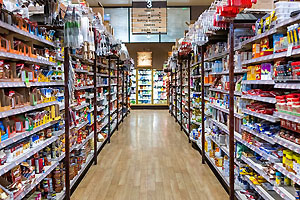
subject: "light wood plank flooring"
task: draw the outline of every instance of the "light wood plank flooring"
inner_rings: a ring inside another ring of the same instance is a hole
[[[208,166],[201,164],[201,157],[199,153],[191,147],[185,134],[181,132],[179,126],[170,115],[167,110],[133,110],[121,125],[118,132],[115,133],[111,139],[111,143],[106,145],[99,155],[97,166],[92,166],[72,196],[72,200],[132,200],[167,200],[171,199],[178,200],[223,200],[228,199],[228,195],[212,172]]]

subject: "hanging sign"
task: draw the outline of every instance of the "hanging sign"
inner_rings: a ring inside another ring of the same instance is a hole
[[[152,52],[137,52],[137,67],[152,67]]]
[[[132,4],[132,18],[131,22],[132,32],[134,34],[160,34],[158,33],[166,34],[167,32],[167,1],[166,1],[165,1],[143,0],[145,1],[133,1]]]

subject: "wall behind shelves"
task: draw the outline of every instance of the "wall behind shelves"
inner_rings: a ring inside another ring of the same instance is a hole
[[[152,56],[153,62],[152,61],[153,69],[163,69],[163,65],[164,63],[168,58],[168,52],[172,51],[172,46],[175,44],[173,43],[127,43],[126,45],[128,49],[130,55],[134,60],[136,64],[137,62],[137,52],[144,52],[144,51],[148,52],[152,52]]]

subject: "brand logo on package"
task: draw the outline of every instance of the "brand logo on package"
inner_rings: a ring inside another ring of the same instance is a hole
[[[132,18],[131,22],[132,32],[134,34],[166,34],[167,32],[167,1],[163,1],[147,0],[142,1],[138,0],[140,1],[133,1],[132,4]]]

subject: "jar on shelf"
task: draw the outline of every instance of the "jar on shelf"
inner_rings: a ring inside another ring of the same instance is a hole
[[[283,185],[283,177],[281,172],[276,172],[275,175],[276,176],[275,181],[276,185],[280,186]]]
[[[288,151],[289,150],[283,150],[283,154],[282,161],[283,167],[286,167],[286,155]]]
[[[216,157],[215,159],[215,163],[217,167],[223,167],[223,158],[221,155],[220,157]]]
[[[289,151],[288,151],[286,155],[286,169],[290,172],[294,171],[293,170],[293,152]]]
[[[285,176],[284,179],[284,185],[287,186],[291,186],[291,179],[289,179],[289,178]]]

